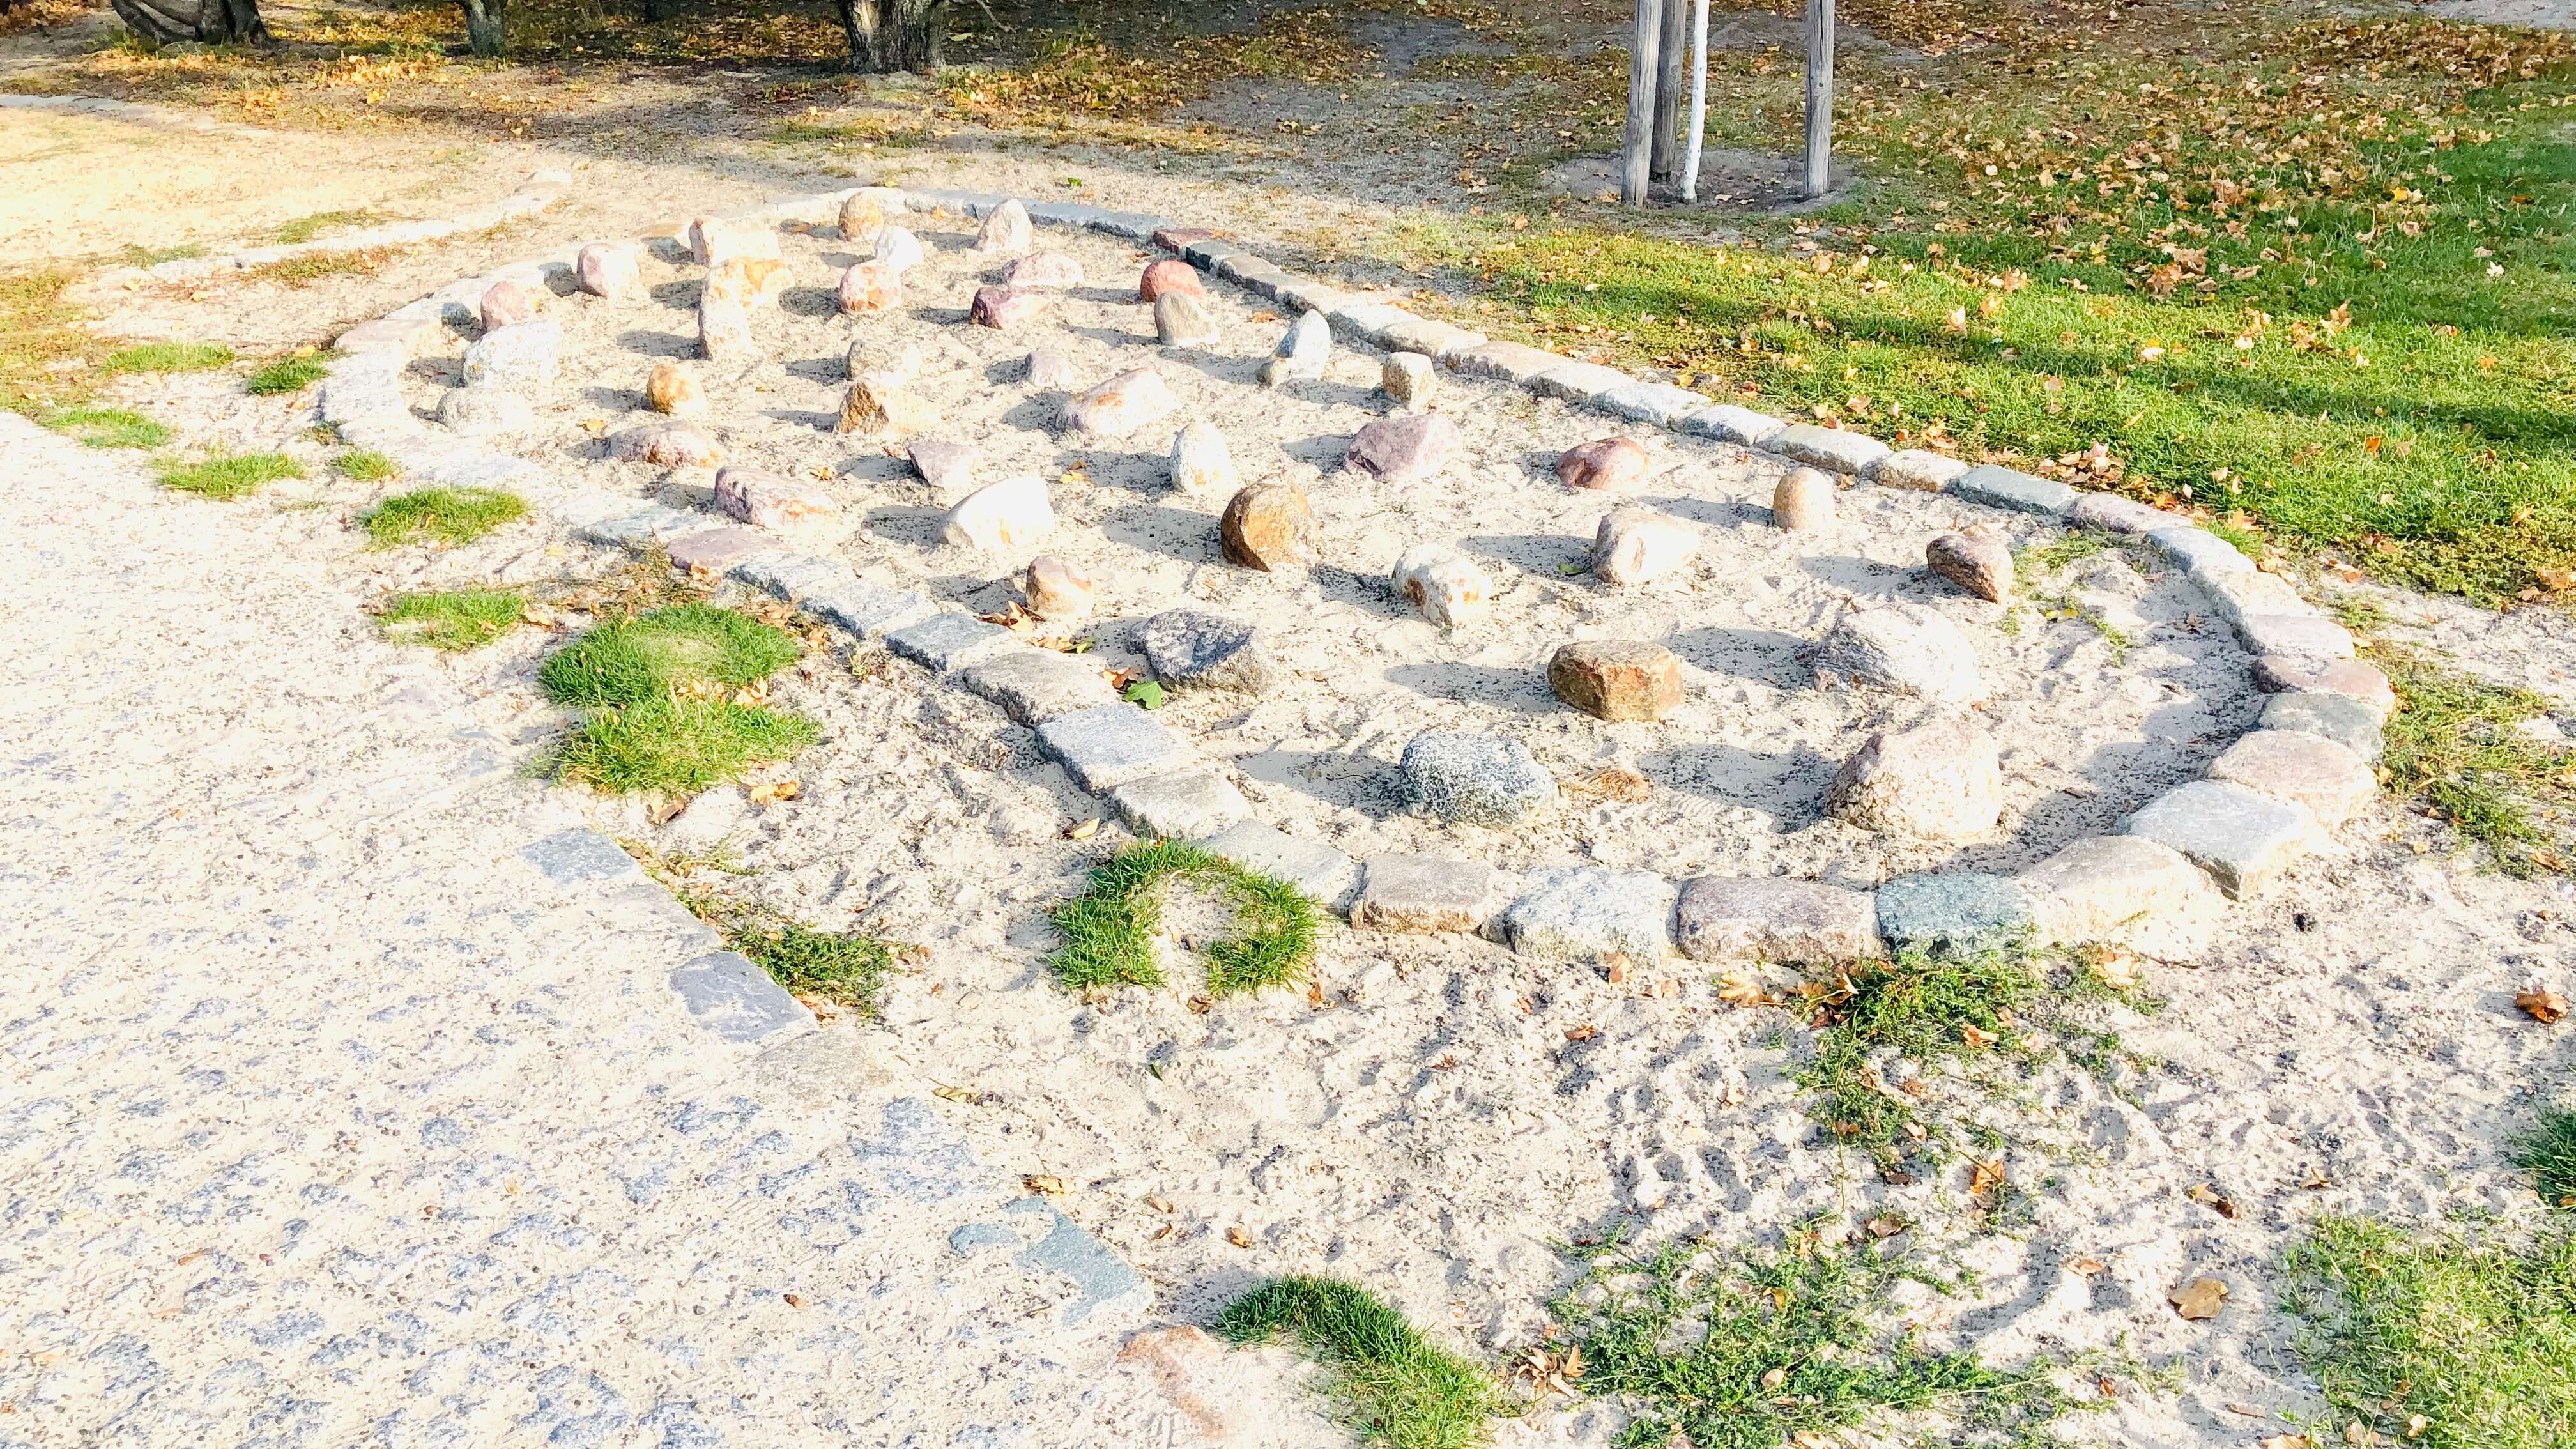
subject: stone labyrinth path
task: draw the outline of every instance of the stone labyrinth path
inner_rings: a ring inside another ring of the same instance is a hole
[[[684,236],[602,244],[467,279],[344,338],[324,416],[434,480],[512,487],[594,542],[667,548],[674,563],[761,587],[1003,709],[1110,815],[1140,835],[1198,839],[1379,929],[1479,931],[1541,958],[1823,959],[2008,938],[2095,939],[2257,889],[2368,800],[2387,690],[2341,630],[2215,535],[2134,502],[1777,419],[1460,329],[1293,276],[1208,235],[1095,209],[869,187],[691,223]]]

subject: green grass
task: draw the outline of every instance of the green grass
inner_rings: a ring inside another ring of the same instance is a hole
[[[46,426],[75,434],[86,446],[98,448],[155,448],[167,444],[175,434],[168,427],[133,410],[113,407],[75,407],[51,414],[44,419]]]
[[[2330,1216],[2287,1256],[2284,1307],[2309,1320],[2298,1346],[2340,1424],[2354,1420],[2420,1449],[2557,1449],[2576,1442],[2576,1234],[2557,1229],[2525,1240],[2476,1241],[2454,1234]]]
[[[1086,893],[1057,905],[1050,916],[1065,942],[1051,959],[1064,986],[1078,990],[1119,985],[1156,986],[1165,982],[1153,945],[1161,920],[1160,891],[1168,881],[1183,880],[1220,891],[1232,902],[1240,932],[1207,945],[1209,994],[1219,996],[1302,980],[1313,956],[1317,929],[1315,904],[1291,885],[1256,873],[1187,843],[1160,840],[1129,845],[1093,870]]]
[[[1575,1250],[1590,1271],[1551,1306],[1566,1336],[1580,1346],[1583,1391],[1624,1400],[1634,1416],[1615,1442],[1622,1449],[1662,1449],[1682,1434],[1699,1449],[1776,1449],[1800,1434],[1839,1444],[1834,1431],[1863,1428],[1892,1415],[1933,1411],[1990,1442],[1998,1434],[2040,1443],[2038,1429],[2073,1406],[2042,1365],[1995,1370],[1969,1352],[1936,1352],[1872,1320],[1900,1278],[1947,1289],[1938,1279],[1906,1267],[1879,1244],[1851,1248],[1807,1230],[1778,1252],[1750,1252],[1691,1242],[1669,1244],[1650,1256],[1633,1256],[1615,1242]]]
[[[1355,1284],[1330,1279],[1298,1276],[1269,1280],[1228,1304],[1217,1319],[1216,1332],[1241,1345],[1288,1335],[1331,1372],[1333,1392],[1349,1402],[1353,1424],[1365,1440],[1401,1449],[1471,1449],[1488,1441],[1488,1419],[1504,1407],[1495,1381],[1477,1365],[1429,1340],[1394,1308]]]
[[[2385,726],[2383,765],[2388,790],[2428,805],[2465,840],[2482,849],[2497,868],[2520,879],[2569,868],[2559,840],[2545,827],[2562,824],[2558,809],[2576,799],[2576,782],[2558,751],[2514,731],[2518,722],[2547,714],[2547,700],[2527,691],[2490,685],[2449,666],[2426,652],[2381,643],[2372,645],[2369,659],[2387,674],[2401,704]]]
[[[164,248],[153,248],[130,244],[123,248],[123,260],[129,265],[140,268],[147,268],[171,261],[200,258],[207,254],[203,244],[185,244]]]
[[[786,989],[798,995],[818,996],[872,1019],[878,1014],[885,977],[895,969],[895,949],[885,942],[863,934],[826,932],[791,923],[748,925],[729,934],[730,946],[763,967]]]
[[[803,646],[795,636],[736,612],[701,603],[683,603],[600,624],[550,657],[540,670],[540,684],[555,703],[573,707],[618,707],[733,690],[753,684],[802,657]]]
[[[185,342],[156,342],[127,347],[111,352],[100,365],[107,373],[180,373],[206,371],[226,366],[235,360],[235,352],[220,344]]]
[[[528,597],[520,590],[473,588],[466,590],[412,593],[398,596],[376,617],[385,634],[398,642],[417,643],[448,652],[463,652],[492,642],[522,621]]]
[[[2576,1111],[2560,1108],[2545,1109],[2535,1130],[2513,1143],[2513,1162],[2535,1174],[2535,1186],[2543,1201],[2556,1208],[2576,1208]]]
[[[539,672],[540,685],[555,703],[588,711],[589,718],[556,752],[551,765],[558,778],[617,792],[652,790],[685,795],[733,780],[752,764],[789,758],[821,737],[813,722],[731,696],[800,658],[803,646],[795,636],[742,615],[701,603],[683,603],[603,623],[550,656]]]
[[[1815,1097],[1808,1109],[1838,1141],[1891,1166],[1916,1153],[1940,1155],[1950,1146],[1917,1105],[1883,1087],[1880,1061],[1891,1054],[1928,1071],[1952,1060],[2024,1064],[2036,1054],[2022,1043],[2034,1011],[2051,993],[2043,970],[2014,954],[1997,951],[1958,959],[1907,952],[1890,961],[1854,963],[1817,1004],[1822,1027],[1813,1036],[1814,1058],[1792,1070],[1792,1078]],[[1992,1040],[1982,1048],[1970,1045],[1971,1028]]]
[[[376,547],[391,547],[425,540],[452,547],[467,544],[527,514],[527,503],[516,494],[490,488],[441,486],[416,490],[384,500],[364,517],[364,527]]]
[[[296,394],[322,380],[329,370],[329,358],[319,354],[279,357],[251,374],[245,385],[248,392],[259,396]]]
[[[388,455],[376,450],[364,448],[351,448],[336,456],[331,466],[340,475],[359,482],[379,482],[391,479],[402,471],[400,465]]]
[[[624,707],[600,709],[555,751],[551,764],[556,778],[617,793],[644,791],[689,794],[737,779],[751,765],[789,758],[821,738],[818,726],[800,717],[728,700],[659,698]]]
[[[163,487],[215,500],[232,500],[248,495],[267,483],[304,476],[301,465],[279,453],[253,453],[245,454],[217,454],[192,462],[166,460],[157,477]]]
[[[367,224],[374,219],[374,213],[363,210],[340,210],[316,213],[281,224],[272,230],[271,239],[275,244],[294,245],[309,242],[326,233]]]

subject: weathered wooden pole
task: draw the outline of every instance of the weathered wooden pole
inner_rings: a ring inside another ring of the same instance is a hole
[[[1652,181],[1669,184],[1676,178],[1679,168],[1678,122],[1681,107],[1688,0],[1662,0],[1655,102],[1653,112]]]
[[[1652,126],[1659,71],[1659,59],[1663,9],[1674,0],[1637,0],[1632,37],[1632,62],[1620,198],[1625,205],[1642,206],[1648,201],[1653,134]]]
[[[1687,116],[1684,155],[1680,180],[1680,197],[1686,203],[1695,202],[1702,157],[1708,63],[1707,51],[1710,0],[1695,0],[1693,7],[1690,101]]]
[[[1805,78],[1805,191],[1810,198],[1823,196],[1830,188],[1834,47],[1834,0],[1807,0],[1806,15],[1807,60]]]

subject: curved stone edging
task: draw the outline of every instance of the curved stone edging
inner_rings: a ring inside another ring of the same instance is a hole
[[[1287,307],[1321,312],[1340,335],[1626,420],[1756,450],[1887,486],[1933,491],[2137,538],[2183,572],[2257,661],[2257,684],[2274,694],[2254,730],[2213,761],[2208,777],[2165,792],[2122,821],[2116,834],[2077,841],[2017,876],[1925,871],[1862,892],[1804,880],[1707,877],[1675,882],[1649,872],[1576,866],[1517,875],[1473,862],[1394,854],[1365,862],[1262,823],[1215,766],[1149,714],[1117,702],[1093,670],[917,593],[871,586],[847,563],[798,553],[753,528],[616,495],[580,491],[549,509],[585,541],[637,551],[667,547],[928,669],[1036,730],[1039,749],[1138,833],[1189,837],[1239,864],[1294,883],[1363,930],[1475,932],[1539,958],[1580,963],[1677,953],[1699,962],[1867,958],[1903,948],[2097,940],[2225,898],[2253,894],[2319,846],[2358,807],[2352,764],[2377,758],[2386,683],[2354,657],[2352,635],[2222,538],[2178,515],[1994,465],[1976,466],[1846,431],[1792,423],[1675,387],[1420,317],[1384,299],[1293,275],[1228,240],[1147,214],[1020,198],[1036,225],[1088,229],[1153,245]],[[497,485],[542,472],[534,463],[437,436],[410,415],[396,384],[409,359],[499,280],[539,285],[572,268],[574,248],[459,281],[342,335],[318,410],[350,442],[387,452],[430,482]],[[708,219],[723,223],[833,225],[844,198],[868,191],[890,212],[958,212],[976,220],[1013,197],[960,191],[853,188],[788,198]],[[648,237],[636,245],[686,245],[680,238]]]

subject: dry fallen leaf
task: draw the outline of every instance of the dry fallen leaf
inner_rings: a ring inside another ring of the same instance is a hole
[[[1158,1212],[1167,1213],[1172,1211],[1172,1204],[1167,1200],[1158,1196],[1149,1195],[1144,1200],[1147,1206]]]
[[[2005,1165],[2000,1158],[1992,1161],[1973,1163],[1970,1189],[1971,1195],[1982,1195],[2008,1182]]]
[[[803,1308],[805,1301],[800,1294],[793,1293],[787,1293],[783,1295],[785,1302],[792,1307]]]
[[[2070,1271],[2088,1277],[2097,1275],[2104,1271],[2107,1266],[2101,1260],[2089,1257],[2073,1259],[2066,1265]]]
[[[981,1105],[982,1099],[980,1094],[970,1089],[952,1086],[941,1086],[934,1089],[934,1096],[966,1105],[974,1106]]]
[[[1881,1215],[1867,1220],[1864,1226],[1871,1236],[1879,1238],[1886,1238],[1903,1231],[1908,1225],[1905,1220],[1891,1215]]]
[[[2526,985],[2515,997],[2515,1004],[2534,1019],[2544,1024],[2555,1023],[2568,1013],[2568,1001],[2563,995],[2536,981]]]
[[[1787,1376],[1785,1368],[1774,1367],[1763,1374],[1760,1379],[1760,1384],[1763,1389],[1776,1391],[1784,1385]]]
[[[801,794],[801,782],[795,778],[754,785],[748,793],[750,803],[763,805],[779,801],[792,801]]]
[[[2343,1432],[2344,1439],[2349,1444],[2366,1446],[2379,1444],[2380,1437],[2376,1432],[2356,1419],[2347,1422]]]
[[[1254,1245],[1251,1236],[1239,1226],[1228,1228],[1225,1235],[1228,1241],[1239,1248],[1249,1248]]]
[[[1605,978],[1611,984],[1623,984],[1629,979],[1632,963],[1624,953],[1614,952],[1605,963]]]
[[[1069,1191],[1069,1185],[1060,1177],[1052,1175],[1030,1175],[1023,1178],[1024,1185],[1029,1191],[1048,1196],[1062,1195]]]
[[[2260,1418],[2269,1418],[2268,1411],[2258,1406],[2232,1401],[2224,1405],[2227,1411],[2242,1416]]]
[[[2110,948],[2099,951],[2092,963],[2092,969],[2097,978],[2114,990],[2126,991],[2137,984],[2138,957],[2124,949]]]
[[[1721,999],[1739,1006],[1751,1006],[1763,1003],[1764,994],[1759,983],[1751,973],[1742,971],[1731,971],[1720,974],[1718,993]]]
[[[1101,820],[1097,818],[1089,818],[1071,827],[1065,832],[1065,838],[1072,840],[1084,840],[1093,837],[1101,827]]]
[[[2225,1282],[2215,1277],[2201,1277],[2168,1295],[2169,1300],[2183,1319],[2195,1321],[2211,1319],[2220,1313],[2230,1293]]]
[[[2265,1438],[2258,1443],[2258,1449],[2313,1449],[2312,1441],[2305,1435],[2286,1433]]]
[[[2238,1217],[2238,1208],[2232,1200],[2210,1184],[2199,1184],[2189,1189],[2187,1195],[2195,1202],[2212,1209],[2224,1217],[2232,1219]]]
[[[1567,1041],[1584,1041],[1592,1039],[1598,1034],[1598,1028],[1590,1024],[1584,1024],[1566,1030],[1563,1035]]]
[[[1983,1049],[1994,1045],[2000,1038],[1993,1034],[1984,1031],[1972,1024],[1963,1024],[1961,1028],[1962,1039],[1971,1049]]]

